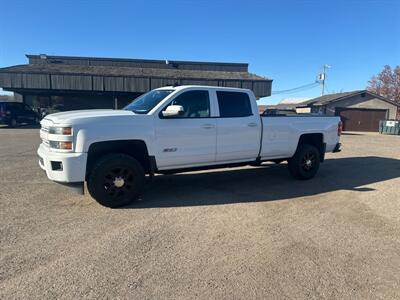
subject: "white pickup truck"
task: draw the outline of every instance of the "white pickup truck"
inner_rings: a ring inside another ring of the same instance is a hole
[[[138,198],[145,183],[146,173],[151,179],[156,172],[162,174],[209,168],[217,168],[244,165],[258,165],[266,161],[282,162],[287,159],[289,172],[298,179],[310,179],[315,175],[326,152],[340,152],[341,123],[339,117],[315,116],[264,116],[259,114],[255,96],[251,90],[243,89],[202,86],[178,86],[158,88],[142,95],[122,110],[88,110],[57,113],[46,116],[41,122],[40,136],[42,140],[37,152],[39,156],[39,165],[53,181],[79,187],[82,191],[85,180],[90,195],[102,205],[110,207],[124,206]]]

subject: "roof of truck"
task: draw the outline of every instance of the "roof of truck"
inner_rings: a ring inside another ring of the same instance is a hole
[[[209,86],[205,85],[178,85],[176,86],[168,86],[157,88],[157,90],[171,90],[169,89],[177,90],[181,90],[189,88],[200,88],[215,89],[219,90],[236,91],[251,91],[248,89],[239,88],[229,87]]]

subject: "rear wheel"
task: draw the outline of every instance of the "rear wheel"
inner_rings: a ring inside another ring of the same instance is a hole
[[[319,168],[320,162],[320,154],[317,148],[308,144],[304,144],[299,146],[295,154],[292,158],[288,160],[288,165],[289,171],[295,178],[305,180],[313,178],[317,172]]]
[[[133,202],[138,198],[144,186],[145,180],[144,170],[138,161],[129,155],[121,154],[110,154],[100,159],[94,166],[89,175],[87,184],[90,195],[99,203],[104,206],[113,208],[123,206]]]

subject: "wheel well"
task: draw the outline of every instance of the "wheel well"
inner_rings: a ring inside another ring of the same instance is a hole
[[[86,178],[96,162],[100,158],[108,154],[115,153],[123,153],[131,156],[135,158],[142,166],[145,172],[148,173],[150,169],[150,165],[148,152],[147,147],[144,141],[138,140],[119,140],[115,141],[110,141],[98,142],[91,144],[88,150],[88,155],[86,169]]]
[[[323,141],[323,134],[321,133],[312,133],[308,134],[305,134],[301,135],[299,140],[298,147],[303,144],[307,144],[315,146],[319,151],[321,160],[323,160],[325,153],[325,147]]]

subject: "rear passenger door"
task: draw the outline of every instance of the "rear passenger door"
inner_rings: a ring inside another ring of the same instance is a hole
[[[216,90],[215,95],[218,104],[219,116],[217,119],[217,148],[216,161],[221,162],[253,160],[257,157],[260,149],[261,125],[260,116],[256,113],[257,109],[252,107],[252,103],[248,94],[244,92],[222,91]]]

